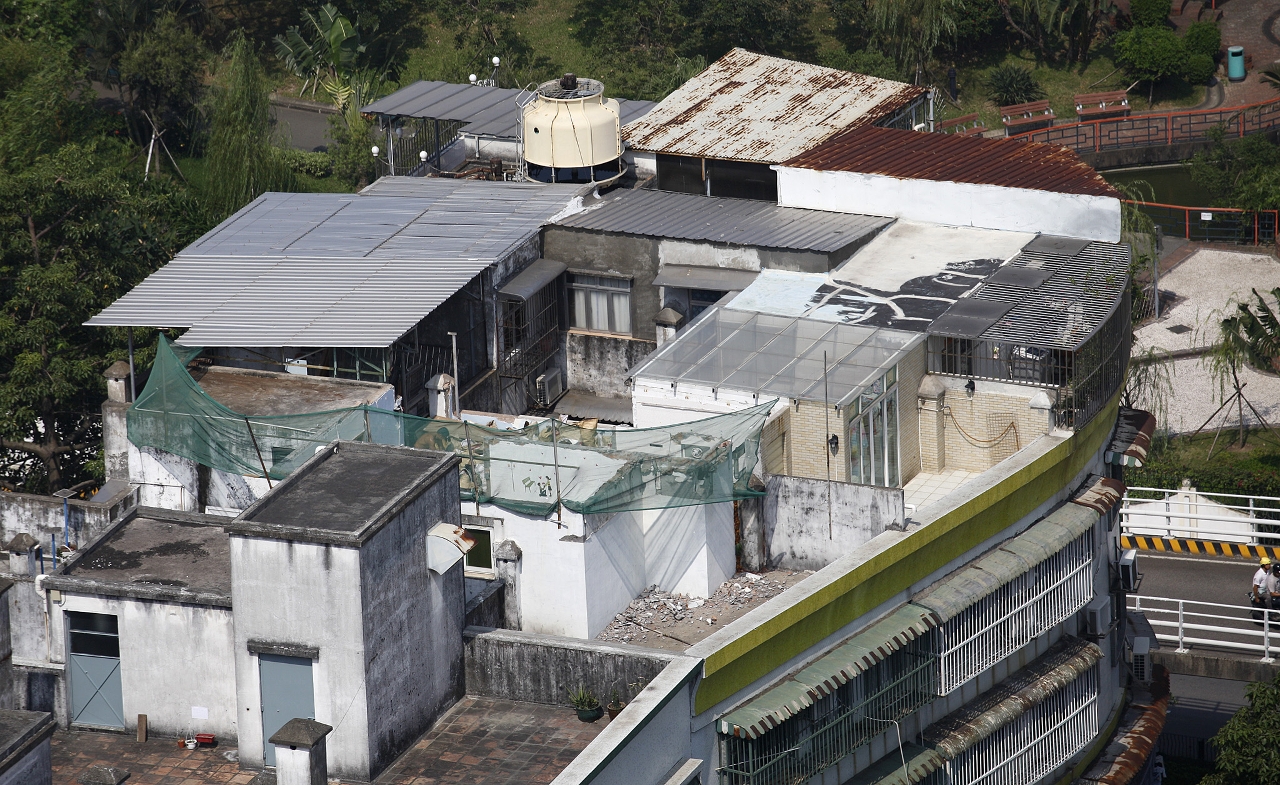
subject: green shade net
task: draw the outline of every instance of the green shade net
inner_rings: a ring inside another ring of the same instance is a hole
[[[543,517],[555,509],[558,497],[567,509],[588,514],[699,505],[762,495],[747,486],[757,460],[760,432],[775,402],[690,423],[645,429],[596,430],[549,420],[506,431],[457,420],[425,418],[368,406],[302,414],[246,417],[212,399],[187,371],[187,366],[203,349],[172,345],[161,335],[156,360],[144,390],[128,411],[128,436],[133,444],[165,451],[229,473],[283,479],[314,455],[319,448],[339,439],[453,452],[461,457],[460,483],[463,500],[490,503],[517,513]]]

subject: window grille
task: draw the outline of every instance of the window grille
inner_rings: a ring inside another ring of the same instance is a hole
[[[778,727],[754,739],[721,735],[720,785],[765,785],[801,783],[830,767],[891,725],[886,721],[901,719],[934,699],[936,666],[933,651],[936,645],[932,635],[925,635],[911,642]]]
[[[630,280],[595,275],[571,274],[569,283],[571,302],[571,326],[575,329],[631,336],[630,300]]]
[[[1079,611],[1093,596],[1093,560],[1095,529],[1091,528],[1060,551],[942,624],[939,629],[941,652],[939,659],[939,694],[948,694],[991,666],[1007,657],[1047,630]]]
[[[958,755],[926,780],[927,785],[1024,785],[1035,782],[1068,760],[1092,741],[1099,730],[1098,695],[1099,670],[1096,663],[1078,677],[1014,720]]]

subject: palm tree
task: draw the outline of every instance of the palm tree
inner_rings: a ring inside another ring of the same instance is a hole
[[[1280,320],[1261,294],[1255,288],[1252,292],[1257,304],[1251,307],[1248,303],[1238,303],[1236,314],[1222,320],[1221,325],[1223,342],[1230,345],[1230,350],[1254,368],[1265,372],[1280,373]],[[1280,286],[1270,292],[1273,298],[1280,300]]]

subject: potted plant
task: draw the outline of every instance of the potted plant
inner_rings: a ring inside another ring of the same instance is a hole
[[[614,720],[617,716],[626,705],[626,703],[621,701],[617,689],[612,689],[610,700],[606,707],[610,720]]]
[[[603,715],[603,710],[597,697],[587,689],[580,685],[577,690],[569,690],[568,695],[570,703],[576,710],[579,720],[588,723],[596,721]]]

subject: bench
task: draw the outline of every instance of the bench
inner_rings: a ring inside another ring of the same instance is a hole
[[[1073,100],[1078,118],[1082,120],[1097,119],[1105,117],[1124,117],[1129,115],[1130,109],[1125,90],[1088,94],[1079,94],[1074,96]]]
[[[987,128],[979,119],[979,115],[975,112],[949,120],[937,123],[935,127],[938,132],[942,133],[965,136],[980,136],[986,132]]]
[[[1047,100],[1001,107],[1000,112],[1007,135],[1034,129],[1041,126],[1047,127],[1052,125],[1055,115]]]

